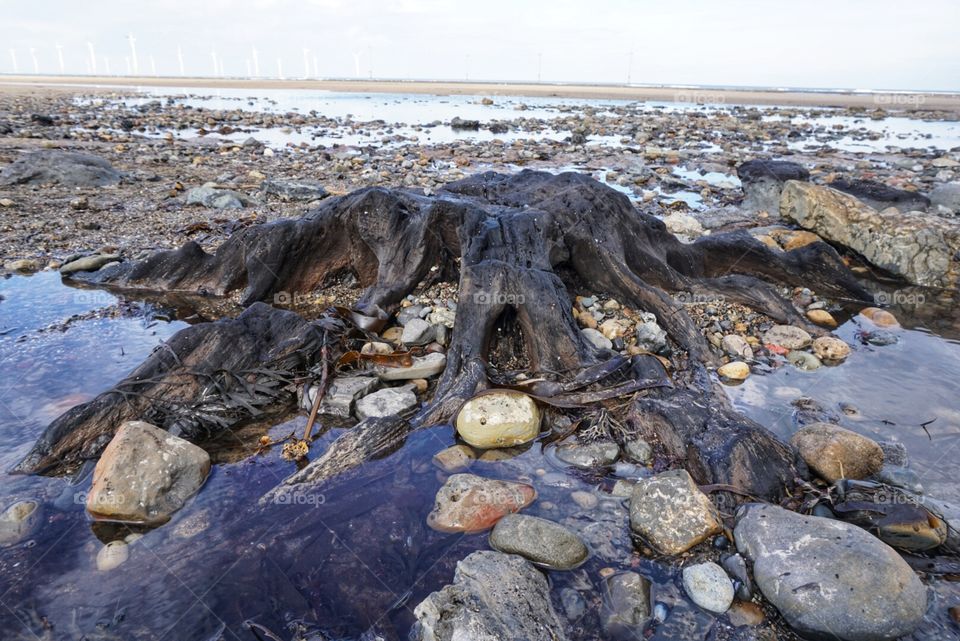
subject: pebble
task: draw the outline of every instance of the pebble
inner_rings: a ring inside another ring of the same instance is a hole
[[[562,461],[575,467],[586,469],[610,465],[615,462],[619,455],[619,447],[615,442],[607,440],[582,444],[578,443],[573,443],[561,445],[556,448],[556,456]]]
[[[650,618],[650,583],[646,578],[635,572],[625,572],[613,575],[614,570],[610,569],[610,573],[604,580],[603,606],[601,610],[601,624],[604,632],[610,639],[633,638],[634,631],[642,627]]]
[[[722,613],[728,610],[734,599],[734,588],[725,571],[718,564],[711,562],[684,567],[682,574],[683,585],[687,594],[696,605],[715,613]]]
[[[587,547],[578,536],[561,525],[547,519],[521,514],[509,514],[504,516],[496,523],[489,537],[490,546],[498,551],[510,554],[517,554],[537,565],[552,570],[567,570],[575,568],[585,561],[589,554]]]
[[[645,440],[637,438],[626,441],[624,445],[624,453],[628,459],[642,465],[647,465],[651,463],[653,458],[653,450],[650,444]]]
[[[731,624],[735,627],[757,626],[763,622],[765,617],[763,611],[760,606],[754,603],[741,601],[733,604],[727,612]]]
[[[509,447],[529,442],[535,439],[540,432],[541,414],[534,400],[525,394],[510,390],[497,390],[492,392],[479,395],[465,403],[459,412],[455,421],[456,429],[461,438],[469,444],[482,449]]]
[[[571,493],[571,498],[580,508],[589,510],[594,508],[598,505],[599,499],[592,493],[578,490]]]
[[[461,444],[457,444],[441,451],[434,455],[433,462],[436,466],[449,473],[461,472],[469,468],[477,458],[476,453],[469,446]]]
[[[0,547],[14,545],[28,538],[39,523],[40,508],[38,502],[30,500],[16,501],[4,510],[0,517]]]
[[[806,312],[807,318],[812,322],[825,327],[833,328],[837,327],[837,322],[831,314],[825,310],[821,309],[811,309]]]
[[[113,253],[108,255],[100,255],[88,256],[74,260],[60,267],[60,273],[66,275],[82,271],[94,272],[100,269],[109,263],[118,261],[121,258]]]
[[[851,431],[829,423],[818,422],[807,425],[795,433],[790,441],[810,468],[827,481],[834,482],[842,478],[855,479],[864,479],[881,471],[884,461],[883,450],[875,441]]]
[[[355,403],[355,412],[358,419],[363,420],[369,418],[380,418],[399,415],[418,406],[418,401],[416,395],[412,390],[413,385],[406,385],[399,387],[382,389],[365,396]]]
[[[664,472],[648,479],[642,479],[635,484],[630,500],[630,525],[632,530],[662,554],[675,555],[686,551],[709,537],[722,531],[719,516],[708,496],[701,492],[687,472],[681,469]]]
[[[851,354],[851,349],[849,345],[841,339],[830,336],[823,336],[815,339],[812,344],[812,348],[815,355],[822,360],[838,362],[846,359]]]
[[[113,569],[124,563],[129,557],[129,548],[127,543],[123,541],[111,541],[101,548],[98,553],[96,559],[96,566],[99,571],[105,572]]]
[[[514,513],[531,504],[536,499],[536,491],[528,484],[484,478],[470,474],[455,474],[450,476],[442,487],[437,491],[435,506],[427,518],[428,525],[435,530],[446,532],[465,532],[470,533],[484,531],[494,526],[499,519],[508,514]]]
[[[40,267],[38,261],[31,259],[17,259],[4,263],[4,269],[11,272],[32,273],[38,271]]]
[[[893,314],[883,309],[872,307],[868,307],[860,311],[860,316],[869,320],[878,327],[883,328],[897,328],[901,325]]]
[[[797,350],[791,350],[786,355],[786,359],[798,369],[806,371],[812,371],[820,368],[823,365],[819,358],[811,353]]]
[[[722,366],[718,369],[718,373],[722,379],[725,379],[731,381],[744,381],[750,374],[750,370],[749,365],[741,361],[733,361]]]
[[[735,334],[729,334],[724,336],[721,342],[721,348],[728,356],[739,359],[746,360],[751,360],[753,357],[753,350],[744,338]]]
[[[613,345],[611,340],[605,336],[599,331],[588,327],[581,330],[582,335],[595,347],[599,349],[612,349]]]
[[[764,333],[763,338],[764,344],[776,345],[788,350],[800,350],[809,346],[812,341],[810,334],[801,328],[787,325],[775,325]]]
[[[435,326],[424,320],[419,318],[413,318],[406,323],[403,327],[400,340],[404,345],[425,345],[435,340],[436,336],[436,331]]]

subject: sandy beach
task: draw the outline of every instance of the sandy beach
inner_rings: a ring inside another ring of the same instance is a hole
[[[168,87],[246,89],[311,89],[336,92],[447,95],[478,95],[633,100],[712,104],[777,105],[812,107],[870,108],[944,110],[960,113],[960,94],[928,93],[895,93],[790,91],[769,91],[750,89],[727,89],[684,87],[643,87],[612,85],[428,81],[359,80],[259,79],[186,77],[50,76],[2,75],[0,79],[0,91],[25,85],[39,87],[78,86],[126,87]]]

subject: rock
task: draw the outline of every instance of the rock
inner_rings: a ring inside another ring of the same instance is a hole
[[[427,522],[431,528],[446,532],[479,532],[493,527],[499,519],[508,514],[515,513],[532,503],[537,496],[533,486],[521,483],[490,479],[468,474],[455,474],[450,476],[442,487],[438,490],[433,511],[428,515]]]
[[[604,440],[587,443],[573,443],[561,445],[556,448],[557,458],[568,464],[584,469],[607,466],[615,462],[619,456],[620,451],[618,444],[610,440]]]
[[[589,492],[579,490],[571,493],[571,498],[577,506],[585,510],[589,510],[594,508],[599,504],[599,499],[593,494]]]
[[[509,390],[496,390],[475,397],[463,405],[455,420],[456,430],[462,439],[475,447],[486,449],[509,447],[529,442],[535,439],[540,433],[541,414],[534,400],[525,394]]]
[[[12,199],[6,198],[0,198],[0,207],[8,208],[9,207],[13,207],[16,203]]]
[[[731,554],[722,559],[722,566],[727,573],[734,579],[734,585],[736,597],[743,601],[749,601],[753,595],[753,589],[752,584],[745,559],[739,554]]]
[[[899,323],[893,314],[885,310],[874,307],[868,307],[860,311],[859,315],[869,320],[876,326],[882,328],[896,328],[900,327]]]
[[[311,201],[325,198],[330,194],[321,183],[310,180],[281,180],[269,179],[263,181],[259,187],[264,193],[277,196],[286,201]]]
[[[406,367],[391,367],[377,366],[375,370],[379,378],[386,381],[420,379],[430,378],[442,372],[446,364],[446,356],[442,353],[430,353],[420,357],[413,357],[413,365]]]
[[[821,367],[822,363],[816,356],[807,352],[796,350],[791,350],[786,355],[786,360],[799,369],[806,371],[812,371]]]
[[[100,549],[96,558],[96,564],[98,571],[106,572],[119,566],[127,560],[129,556],[129,545],[124,541],[110,541]]]
[[[636,334],[637,342],[637,347],[652,353],[657,354],[663,353],[667,347],[667,334],[658,324],[654,315],[647,313],[641,313],[641,322],[637,324]]]
[[[434,464],[446,472],[451,473],[460,472],[468,469],[477,458],[476,453],[468,446],[461,444],[457,444],[441,451],[432,458]]]
[[[199,205],[219,209],[239,209],[243,208],[252,202],[246,195],[236,191],[218,188],[214,183],[208,183],[203,186],[191,189],[186,194],[186,205]]]
[[[629,332],[630,327],[624,322],[613,319],[609,319],[600,324],[599,330],[604,336],[612,341],[618,338],[621,338]]]
[[[733,604],[727,613],[731,624],[735,627],[754,626],[758,626],[763,622],[765,617],[762,608],[754,603],[747,601],[742,601]]]
[[[651,445],[646,441],[639,438],[627,440],[623,448],[627,458],[639,464],[646,465],[652,462],[653,456],[653,451]]]
[[[612,639],[633,638],[637,631],[642,629],[651,616],[650,603],[650,581],[635,572],[625,572],[607,577],[604,581],[603,603],[600,615],[602,628],[607,637]]]
[[[23,184],[57,184],[69,187],[99,187],[116,184],[121,180],[121,174],[115,170],[107,160],[90,154],[52,150],[41,150],[24,154],[0,171],[0,185],[5,186]]]
[[[751,160],[743,163],[736,169],[740,179],[745,196],[742,208],[750,212],[765,211],[775,215],[779,210],[779,205],[784,184],[787,180],[805,181],[809,179],[809,172],[799,164],[786,161]]]
[[[812,348],[815,355],[822,360],[831,361],[842,361],[846,359],[851,352],[850,346],[840,339],[830,336],[822,336],[815,339],[812,344]]]
[[[823,309],[811,309],[806,312],[807,318],[812,322],[825,327],[833,328],[837,328],[837,322],[829,312]]]
[[[810,468],[827,481],[834,482],[842,478],[855,479],[863,479],[878,473],[883,466],[883,451],[875,441],[851,431],[829,423],[812,423],[802,428],[794,434],[790,441],[797,449]]]
[[[753,352],[751,347],[743,337],[735,334],[727,334],[721,341],[721,348],[727,355],[737,359],[750,360],[753,358]]]
[[[775,325],[764,333],[763,338],[763,343],[782,347],[788,350],[800,350],[809,346],[812,342],[812,338],[809,333],[802,329],[797,327],[786,325]]]
[[[85,503],[88,511],[96,517],[108,520],[142,523],[163,523],[201,488],[210,469],[210,458],[204,450],[183,439],[142,421],[127,421],[121,425],[103,452],[94,469],[92,484]]]
[[[400,387],[386,388],[365,396],[356,402],[355,411],[357,418],[361,420],[368,418],[380,418],[399,415],[418,406],[417,398],[410,385]]]
[[[318,412],[322,414],[337,416],[345,418],[352,416],[354,408],[355,401],[371,393],[379,387],[379,382],[377,378],[360,376],[352,377],[337,377],[329,385],[321,401]],[[303,396],[303,408],[307,411],[311,411],[316,397],[317,386],[309,386]]]
[[[552,606],[547,578],[521,557],[492,551],[476,551],[458,563],[452,584],[426,597],[413,611],[417,621],[410,637],[415,641],[563,641],[567,639],[563,623]]]
[[[725,379],[732,381],[741,381],[746,379],[750,374],[750,370],[748,365],[741,361],[733,361],[718,368],[718,375]]]
[[[569,621],[576,622],[580,620],[586,612],[586,602],[577,590],[567,587],[560,590],[560,600],[564,611]]]
[[[387,355],[394,353],[392,348],[388,343],[373,341],[375,342],[368,342],[363,345],[361,349],[361,354],[372,355],[372,354]]]
[[[900,549],[913,552],[922,552],[932,550],[941,546],[947,541],[948,533],[948,526],[946,522],[928,513],[922,513],[911,519],[896,520],[888,517],[881,520],[877,527],[877,536],[887,544]]]
[[[598,330],[590,328],[584,328],[580,330],[586,339],[598,349],[612,349],[613,345],[610,339],[606,337]]]
[[[873,264],[902,277],[914,284],[935,287],[949,287],[955,283],[960,272],[960,224],[935,215],[917,212],[901,213],[892,208],[879,212],[851,196],[832,189],[793,181],[789,181],[784,188],[780,208],[781,215],[816,233],[827,240],[853,249]]]
[[[829,183],[830,188],[852,195],[862,202],[877,210],[883,210],[889,207],[894,207],[901,212],[924,211],[930,206],[931,200],[919,193],[891,187],[882,183],[869,180],[839,178]]]
[[[109,255],[93,255],[80,258],[67,263],[60,267],[60,273],[66,275],[78,272],[94,272],[111,263],[118,261],[121,258],[117,255],[111,254]]]
[[[734,588],[725,571],[717,563],[708,562],[685,567],[682,573],[682,578],[684,589],[693,602],[700,607],[718,614],[726,612],[734,600]]]
[[[39,264],[36,260],[30,259],[18,259],[4,263],[4,269],[11,272],[32,273],[37,271],[41,268]]]
[[[501,552],[520,555],[535,564],[553,570],[568,570],[579,566],[589,555],[588,549],[579,537],[558,523],[542,518],[519,514],[509,514],[498,520],[489,537],[490,546]]]
[[[933,206],[941,206],[952,211],[955,214],[960,214],[960,183],[956,182],[938,184],[930,193],[929,197]]]
[[[435,308],[430,313],[427,320],[434,325],[442,325],[450,329],[454,328],[456,317],[456,311],[448,308]]]
[[[436,337],[436,330],[434,326],[428,322],[420,318],[412,318],[404,325],[400,341],[406,345],[424,345],[433,342]]]
[[[955,160],[947,156],[941,156],[931,161],[931,166],[938,168],[953,168],[960,167],[960,161]]]
[[[691,215],[680,212],[675,212],[666,216],[662,219],[668,230],[673,234],[695,239],[704,235],[705,231],[699,221]]]
[[[478,120],[471,120],[463,119],[458,116],[456,116],[450,120],[450,127],[455,130],[471,130],[475,131],[480,129],[480,124]]]
[[[0,516],[0,547],[12,546],[28,538],[39,524],[40,508],[38,502],[31,500],[23,500],[14,503],[6,508]]]
[[[680,554],[709,537],[722,531],[717,512],[710,500],[697,486],[686,470],[672,470],[637,482],[630,498],[630,525],[633,532],[643,538],[660,553],[671,555]]]
[[[923,619],[927,604],[927,591],[913,571],[894,550],[861,528],[836,520],[800,515],[773,505],[751,504],[740,508],[734,533],[738,550],[753,562],[754,579],[761,592],[780,612],[791,626],[804,635],[853,641],[892,640],[910,634]]]

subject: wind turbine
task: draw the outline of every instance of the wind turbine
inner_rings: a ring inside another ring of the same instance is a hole
[[[254,77],[260,77],[260,73],[258,52],[255,46],[252,50],[252,57],[253,65]]]
[[[32,59],[34,74],[37,75],[39,74],[39,69],[38,60],[36,54],[36,49],[32,47],[28,49]]]
[[[63,46],[59,44],[55,45],[58,54],[59,70],[61,75],[64,75],[65,71],[64,59],[63,54]]]
[[[16,54],[16,50],[12,48],[9,51],[11,58],[14,71],[14,74],[18,74],[19,72],[18,64]]]
[[[179,67],[180,75],[183,76],[185,75],[184,59],[183,56],[182,48],[178,43],[177,50],[177,55]]]
[[[303,54],[304,70],[304,79],[308,79],[310,76],[310,61],[309,59],[310,49],[305,47],[302,50]]]
[[[93,43],[88,40],[86,44],[88,49],[89,59],[89,64],[91,73],[95,75],[97,71],[96,57]]]
[[[137,53],[135,43],[135,39],[132,33],[128,34],[128,38],[130,46],[131,55],[132,69],[134,75],[139,75],[139,67]]]

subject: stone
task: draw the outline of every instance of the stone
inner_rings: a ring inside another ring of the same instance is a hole
[[[4,269],[13,272],[30,273],[38,271],[40,267],[39,263],[35,260],[31,259],[19,259],[10,261],[4,263]]]
[[[754,579],[760,591],[782,614],[790,626],[803,635],[852,641],[879,641],[896,639],[911,633],[923,619],[927,606],[927,590],[910,567],[894,550],[862,528],[832,519],[800,515],[773,505],[749,504],[739,509],[734,535],[738,550],[752,562]]]
[[[576,622],[580,620],[586,612],[587,605],[584,599],[577,590],[567,587],[560,590],[560,601],[568,620],[572,622]]]
[[[321,183],[310,180],[281,180],[269,179],[263,181],[260,186],[261,190],[267,194],[276,196],[285,201],[311,201],[325,198],[330,194]]]
[[[345,376],[336,378],[329,384],[321,402],[317,413],[347,418],[352,416],[356,400],[369,394],[379,387],[379,382],[377,378],[360,376],[352,377]],[[317,387],[312,385],[307,387],[303,396],[303,410],[311,411],[316,397]]]
[[[894,207],[901,212],[924,211],[930,206],[931,200],[919,193],[895,188],[875,181],[859,179],[838,178],[829,183],[829,187],[853,196],[867,205],[877,210],[882,210],[890,207]]]
[[[643,465],[647,465],[651,463],[653,459],[653,450],[650,444],[646,441],[639,438],[626,441],[624,445],[624,452],[627,458],[636,463]]]
[[[373,341],[375,342],[368,342],[363,345],[361,349],[361,354],[370,355],[376,354],[379,355],[388,355],[394,353],[392,348],[388,343]]]
[[[807,318],[812,322],[825,327],[832,328],[837,328],[837,322],[829,312],[823,309],[811,309],[806,312]]]
[[[426,521],[431,528],[445,532],[463,532],[472,533],[486,530],[494,526],[503,516],[517,512],[532,503],[536,497],[536,491],[529,484],[484,478],[470,474],[452,474],[437,492],[435,505]]]
[[[734,581],[734,586],[736,597],[743,601],[749,601],[753,595],[753,587],[745,560],[741,554],[731,554],[724,557],[721,564],[723,568]]]
[[[742,360],[751,360],[753,357],[753,352],[751,347],[743,337],[735,334],[727,334],[721,341],[721,348],[727,356]]]
[[[930,193],[929,196],[932,205],[943,207],[951,211],[955,214],[960,214],[960,182],[938,184]]]
[[[789,350],[800,350],[809,346],[812,342],[812,338],[809,333],[798,327],[786,325],[775,325],[764,333],[762,339],[764,344],[776,345]]]
[[[40,523],[40,508],[38,502],[31,500],[22,500],[14,503],[7,507],[0,515],[0,547],[12,546],[28,538]]]
[[[437,453],[432,459],[434,464],[446,472],[451,473],[461,472],[469,468],[477,458],[476,453],[468,446],[462,444],[458,444],[447,448]]]
[[[199,205],[219,209],[242,209],[253,202],[247,196],[237,191],[219,188],[213,183],[208,183],[200,187],[192,188],[186,192],[186,205]]]
[[[642,629],[651,616],[650,603],[650,583],[646,578],[635,572],[625,572],[606,577],[603,584],[603,598],[600,616],[602,628],[607,637],[614,639],[633,638],[637,631]]]
[[[718,614],[722,614],[728,610],[734,599],[734,588],[728,576],[722,567],[712,562],[708,562],[684,567],[682,574],[683,587],[690,599],[699,607]]]
[[[557,458],[570,465],[583,469],[588,469],[610,465],[616,461],[620,453],[619,446],[612,440],[603,440],[587,443],[572,443],[560,445],[556,449]]]
[[[765,618],[762,608],[756,604],[748,601],[742,601],[733,604],[727,613],[730,622],[734,627],[757,626],[761,624]]]
[[[849,345],[841,339],[830,336],[822,336],[815,339],[812,344],[812,348],[814,353],[819,359],[829,361],[843,361],[850,355],[851,349]]]
[[[452,330],[455,324],[456,316],[455,310],[443,307],[439,308],[434,308],[430,313],[427,319],[432,325],[442,325]]]
[[[662,554],[673,555],[682,553],[722,530],[718,514],[708,496],[701,492],[687,472],[681,469],[664,472],[648,479],[641,479],[635,485],[630,498],[630,525],[633,532],[641,537]]]
[[[509,514],[504,516],[496,523],[489,537],[490,546],[501,552],[520,555],[536,565],[553,570],[567,570],[575,568],[585,561],[589,555],[587,547],[578,536],[561,525],[547,519],[521,514]]]
[[[414,356],[412,365],[405,367],[390,367],[378,366],[374,369],[380,379],[385,381],[423,379],[431,378],[442,372],[446,364],[446,356],[442,353],[435,352],[420,356]]]
[[[809,172],[802,166],[796,163],[784,161],[761,160],[757,159],[742,163],[737,170],[745,196],[742,206],[744,210],[751,212],[765,211],[775,215],[778,211],[784,183],[788,180],[794,180],[805,181],[809,179]]]
[[[819,422],[806,425],[794,434],[790,441],[811,469],[824,479],[832,483],[842,478],[855,479],[864,479],[877,473],[882,469],[884,460],[883,451],[876,442],[866,437],[832,424]]]
[[[627,334],[630,328],[626,323],[615,319],[609,319],[600,324],[599,330],[604,336],[612,341],[617,338],[621,338]]]
[[[912,284],[934,287],[950,287],[956,284],[960,269],[960,224],[936,215],[917,212],[900,213],[894,208],[877,211],[853,197],[833,189],[790,180],[784,187],[780,207],[781,215],[816,233],[828,241],[853,249],[874,265],[902,277]]]
[[[808,352],[797,350],[791,350],[786,355],[786,360],[799,369],[806,371],[812,371],[821,367],[822,363],[818,357]]]
[[[420,318],[412,318],[404,325],[400,340],[404,345],[425,345],[434,341],[436,337],[436,331],[433,325],[426,321]]]
[[[947,541],[948,533],[948,526],[945,521],[934,516],[924,510],[923,513],[916,514],[916,518],[900,520],[896,520],[889,517],[881,520],[877,525],[877,536],[887,544],[900,549],[912,552],[922,552],[932,550],[941,546]]]
[[[705,230],[699,221],[691,215],[680,212],[673,212],[662,219],[667,228],[671,233],[693,239],[699,238],[705,234]]]
[[[202,448],[143,421],[128,421],[122,424],[104,450],[94,469],[92,484],[87,497],[86,506],[90,513],[99,519],[152,524],[166,522],[172,514],[181,508],[203,485],[211,466],[209,455]]]
[[[882,328],[900,328],[899,322],[893,314],[885,310],[874,307],[867,307],[860,311],[859,315],[868,320],[876,326]]]
[[[94,272],[111,263],[117,261],[121,258],[113,253],[108,255],[95,255],[79,258],[63,265],[60,268],[60,273],[66,275],[78,272]]]
[[[567,641],[564,624],[551,603],[550,590],[546,577],[521,557],[493,551],[476,551],[458,563],[453,583],[431,594],[414,608],[416,621],[410,638],[417,641]]]
[[[654,354],[659,354],[664,352],[667,347],[667,334],[658,324],[654,315],[647,313],[641,313],[641,322],[637,323],[636,333],[637,345],[639,348]]]
[[[583,336],[595,347],[599,349],[612,349],[613,345],[611,340],[606,337],[599,331],[595,329],[587,327],[580,330]]]
[[[599,504],[599,499],[593,494],[589,492],[579,490],[571,493],[571,498],[577,506],[585,510],[589,510],[594,508]]]
[[[746,379],[750,374],[750,368],[745,362],[739,361],[733,361],[718,368],[718,375],[725,379],[732,381],[741,381]]]
[[[401,387],[385,388],[363,397],[356,402],[355,413],[358,419],[363,420],[369,418],[380,418],[399,415],[418,406],[418,400],[410,385],[406,385]]]
[[[100,549],[96,558],[96,564],[98,571],[104,572],[112,570],[124,563],[129,557],[129,547],[126,542],[117,540],[109,542]]]
[[[100,187],[117,184],[121,179],[121,175],[107,160],[90,154],[55,150],[40,150],[27,153],[19,157],[12,163],[0,170],[0,185],[5,186],[29,184],[57,184],[69,187]]]
[[[511,447],[532,441],[540,434],[541,414],[534,400],[523,393],[510,390],[496,390],[472,398],[460,409],[455,421],[456,430],[462,439],[472,446],[484,449]]]

